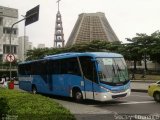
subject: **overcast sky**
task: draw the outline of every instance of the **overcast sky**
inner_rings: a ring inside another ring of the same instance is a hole
[[[80,13],[104,12],[107,19],[118,37],[122,42],[126,42],[125,38],[131,38],[136,36],[136,33],[146,33],[149,35],[154,32],[158,30],[160,30],[160,0],[61,0],[60,3],[60,12],[62,16],[63,25],[64,31],[64,35],[65,41],[67,41],[70,34]],[[42,43],[46,45],[46,47],[52,47],[53,45],[55,27],[55,23],[57,10],[57,5],[56,0],[0,0],[0,6],[4,6],[18,9],[19,13],[19,20],[23,18],[21,15],[25,15],[27,11],[38,5],[40,5],[40,12],[39,21],[27,26],[26,29],[26,35],[29,36],[29,41],[31,41],[35,47],[36,46]],[[19,24],[19,36],[24,36],[24,22],[23,22]]]

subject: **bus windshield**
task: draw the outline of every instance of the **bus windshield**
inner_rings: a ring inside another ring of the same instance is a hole
[[[98,75],[101,83],[112,85],[122,85],[128,82],[129,78],[128,77],[128,73],[126,64],[124,58],[97,58],[98,64]]]

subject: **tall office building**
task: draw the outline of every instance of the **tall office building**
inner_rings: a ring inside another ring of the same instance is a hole
[[[98,13],[84,13],[80,14],[78,19],[74,27],[66,45],[66,46],[70,46],[77,43],[88,42],[95,40],[102,40],[110,42],[119,41],[118,37],[116,35],[110,25],[108,21],[105,16],[105,14],[101,12],[96,12]]]
[[[18,10],[16,9],[0,6],[0,61],[6,61],[6,55],[10,53],[10,38],[11,28],[12,24],[18,21]],[[15,55],[16,59],[17,58],[18,40],[18,25],[15,25],[12,31],[11,48],[11,53]]]
[[[32,42],[29,42],[29,40],[28,36],[20,36],[18,40],[19,47],[18,48],[18,57],[19,61],[24,61],[26,59],[26,55],[27,51],[32,49]]]

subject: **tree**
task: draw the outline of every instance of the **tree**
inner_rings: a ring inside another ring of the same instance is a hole
[[[137,61],[140,61],[142,59],[142,55],[140,51],[141,49],[139,45],[138,46],[138,42],[136,38],[135,36],[134,38],[130,39],[126,39],[132,43],[125,44],[127,45],[124,47],[124,52],[122,53],[127,60],[135,62],[134,63],[134,71],[136,71],[137,70],[136,65]]]
[[[160,56],[159,58],[160,54],[160,32],[158,31],[155,32],[151,34],[152,39],[152,43],[150,47],[150,60],[151,60],[155,62],[160,63]]]
[[[127,44],[124,50],[128,52],[125,55],[125,51],[123,54],[127,60],[133,60],[134,62],[134,68],[136,71],[136,62],[138,61],[142,61],[143,59],[145,66],[145,70],[148,70],[147,65],[147,59],[151,59],[149,60],[160,63],[160,58],[157,56],[160,56],[160,32],[158,31],[155,32],[150,35],[145,34],[141,33],[137,33],[135,38],[134,36],[132,39],[127,39],[132,43]]]
[[[88,43],[84,43],[76,44],[70,47],[58,48],[45,48],[41,49],[43,48],[40,49],[40,48],[32,50],[27,51],[27,60],[34,60],[42,58],[45,56],[50,55],[61,53],[68,52],[90,52],[101,51],[105,51],[109,43],[101,40],[95,40],[97,41],[93,41]]]

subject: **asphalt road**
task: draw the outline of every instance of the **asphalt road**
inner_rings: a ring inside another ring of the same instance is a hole
[[[113,101],[105,102],[100,102],[88,100],[83,102],[84,103],[76,103],[70,99],[69,98],[53,97],[53,99],[57,102],[61,104],[68,109],[76,116],[77,120],[91,120],[89,119],[96,120],[149,120],[160,120],[160,103],[155,102],[152,97],[148,96],[148,94],[147,93],[133,92],[132,93],[130,97],[117,100]],[[155,116],[153,118],[153,115],[157,115]]]

